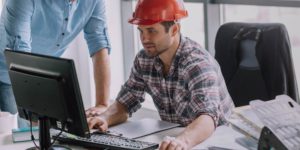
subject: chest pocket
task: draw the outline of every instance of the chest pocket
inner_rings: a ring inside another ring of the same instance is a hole
[[[155,84],[151,83],[153,84],[149,84],[148,83],[146,92],[149,93],[149,94],[152,98],[155,105],[159,110],[163,110],[166,108],[163,105],[163,101],[162,96],[163,98],[162,92],[162,88],[161,90],[160,85]]]

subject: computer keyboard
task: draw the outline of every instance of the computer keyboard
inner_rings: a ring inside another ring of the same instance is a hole
[[[153,143],[141,141],[136,140],[114,135],[99,133],[92,133],[90,138],[84,138],[68,134],[62,133],[57,139],[57,141],[62,142],[60,143],[72,144],[86,147],[106,149],[109,150],[150,150],[158,148],[158,144],[157,143]]]

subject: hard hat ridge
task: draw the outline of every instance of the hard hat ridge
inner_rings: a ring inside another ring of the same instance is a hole
[[[136,8],[131,19],[129,19],[129,23],[133,24],[142,25],[149,25],[164,21],[175,21],[188,16],[187,10],[185,10],[182,0],[139,0],[136,6]]]

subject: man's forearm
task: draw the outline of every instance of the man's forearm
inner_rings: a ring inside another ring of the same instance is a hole
[[[210,117],[212,116],[204,115],[199,116],[199,117],[186,127],[186,129],[176,138],[186,143],[188,147],[188,149],[192,149],[191,148],[207,139],[214,131],[215,129],[214,120]]]
[[[107,121],[109,127],[110,126],[115,125],[126,121],[128,118],[128,113],[123,105],[116,101],[117,102],[114,102],[102,115],[101,113],[101,117]]]
[[[94,78],[95,82],[95,86],[96,92],[95,90],[96,96],[96,106],[101,105],[108,106],[109,97],[110,87],[110,62],[108,52],[109,51],[105,48],[97,52],[93,57]]]

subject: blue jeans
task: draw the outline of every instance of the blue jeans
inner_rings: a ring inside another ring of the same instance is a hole
[[[17,112],[17,108],[14,95],[13,96],[12,86],[4,83],[0,82],[0,110],[3,111],[10,112],[12,114],[16,114]],[[21,128],[25,127],[29,127],[29,122],[27,120],[23,119],[18,116],[18,127]]]

